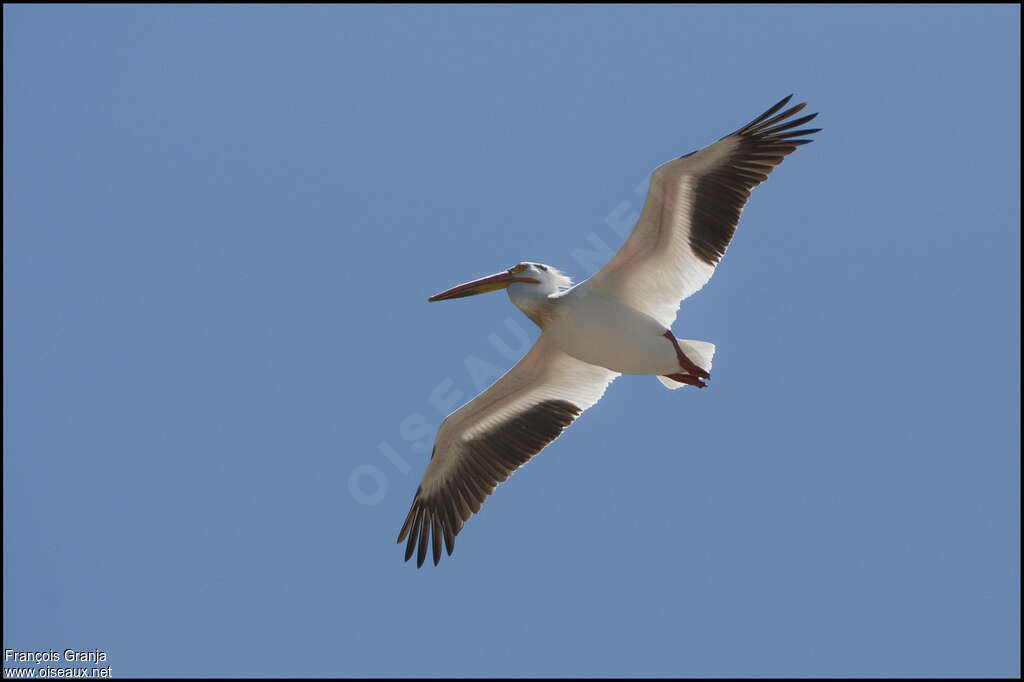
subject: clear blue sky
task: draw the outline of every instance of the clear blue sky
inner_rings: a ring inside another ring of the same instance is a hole
[[[4,5],[3,303],[4,443],[3,647],[24,650],[103,649],[116,675],[1020,675],[1020,9],[1015,6],[332,7],[226,6],[73,7]],[[682,305],[675,333],[718,345],[711,387],[670,392],[652,377],[624,377],[560,439],[498,489],[438,568],[405,564],[395,539],[425,466],[445,398],[470,396],[512,365],[538,331],[501,294],[428,305],[429,294],[527,259],[546,262],[585,279],[623,239],[612,226],[637,209],[654,166],[717,140],[791,92],[820,114],[817,141],[794,154],[753,194],[730,249],[709,285]]]

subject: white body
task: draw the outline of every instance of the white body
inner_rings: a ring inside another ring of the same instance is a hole
[[[641,374],[664,375],[681,371],[672,342],[665,337],[666,327],[650,316],[627,305],[585,282],[552,299],[554,315],[543,331],[561,350],[574,358],[624,374]]]

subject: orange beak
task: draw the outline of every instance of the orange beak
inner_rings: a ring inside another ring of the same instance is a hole
[[[506,272],[502,272],[458,285],[431,297],[427,300],[431,302],[475,295],[503,289],[515,282],[539,283],[539,281],[531,277],[519,277]]]

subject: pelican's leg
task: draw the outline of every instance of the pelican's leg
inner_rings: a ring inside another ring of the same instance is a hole
[[[681,367],[689,373],[705,379],[710,378],[709,373],[702,369],[691,361],[684,353],[680,347],[674,334],[669,329],[662,335],[670,340],[674,347]]]
[[[664,375],[669,378],[682,383],[695,386],[699,388],[707,387],[705,383],[697,377],[685,374],[677,373],[676,374]]]

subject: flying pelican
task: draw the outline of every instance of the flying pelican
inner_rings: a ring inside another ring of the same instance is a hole
[[[514,305],[542,329],[542,334],[525,356],[495,383],[445,419],[438,432],[431,458],[398,537],[399,544],[408,536],[405,561],[417,550],[417,567],[422,565],[431,544],[434,564],[439,563],[443,543],[450,556],[455,537],[496,486],[562,433],[583,411],[595,404],[618,374],[656,375],[670,390],[687,385],[705,388],[715,347],[709,342],[677,339],[670,329],[681,301],[704,286],[727,249],[749,195],[788,154],[811,139],[798,139],[821,129],[792,130],[812,120],[817,114],[790,118],[805,107],[804,102],[777,114],[789,102],[792,94],[737,131],[700,150],[661,165],[652,174],[646,199],[635,227],[623,246],[598,273],[576,286],[557,269],[540,263],[522,262],[505,271],[453,287],[427,299],[439,301],[505,289]]]

